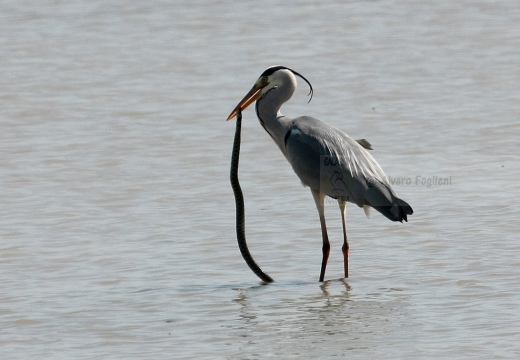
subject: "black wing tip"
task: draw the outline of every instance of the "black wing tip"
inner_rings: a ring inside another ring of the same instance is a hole
[[[399,221],[402,223],[403,221],[408,222],[407,215],[411,215],[413,214],[413,210],[411,206],[406,202],[404,200],[398,199],[397,200],[397,204],[400,217]]]
[[[403,223],[403,221],[408,222],[407,216],[413,214],[413,210],[410,205],[403,200],[396,198],[394,205],[384,206],[372,206],[390,220]]]

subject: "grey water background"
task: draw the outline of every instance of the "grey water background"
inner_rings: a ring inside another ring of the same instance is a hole
[[[520,257],[518,196],[520,192],[520,4],[516,1],[303,1],[297,2],[174,1],[43,1],[0,1],[0,353],[4,359],[79,359],[86,358],[187,359],[341,358],[364,359],[512,359],[520,355]],[[257,120],[253,108],[245,110],[240,177],[246,201],[247,242],[258,264],[277,281],[264,287],[246,266],[236,244],[234,198],[227,178],[235,123],[224,120],[265,68],[273,64],[287,65],[310,79],[316,93],[309,104],[304,82],[282,110],[288,116],[310,115],[329,122],[357,138],[367,138],[374,146],[373,154],[394,183],[394,190],[416,210],[406,224],[392,223],[374,211],[368,219],[356,205],[346,207],[350,244],[350,279],[342,280],[341,221],[336,202],[328,201],[326,209],[332,248],[325,284],[318,283],[322,238],[313,200]]]

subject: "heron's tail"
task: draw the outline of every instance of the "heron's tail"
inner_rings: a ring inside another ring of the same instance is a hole
[[[363,204],[361,205],[369,205],[375,209],[387,218],[393,221],[398,221],[400,222],[407,221],[407,215],[413,214],[413,210],[407,202],[397,197],[389,185],[379,182],[373,182],[365,194]]]
[[[389,219],[393,221],[398,221],[403,222],[403,220],[407,222],[407,215],[413,215],[413,210],[409,204],[405,201],[397,197],[393,197],[391,204],[379,205],[370,205],[373,207],[383,215]]]

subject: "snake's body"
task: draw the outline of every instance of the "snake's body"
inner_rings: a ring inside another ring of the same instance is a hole
[[[236,209],[236,229],[237,239],[240,251],[245,261],[252,271],[263,281],[268,283],[274,281],[269,275],[265,274],[262,270],[256,263],[249,252],[246,241],[245,232],[245,216],[244,199],[238,177],[238,172],[241,138],[241,125],[242,117],[240,109],[239,109],[236,122],[236,128],[233,146],[230,171],[230,180],[235,197]]]

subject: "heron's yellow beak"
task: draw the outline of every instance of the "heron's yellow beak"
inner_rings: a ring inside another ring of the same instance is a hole
[[[261,90],[266,85],[260,85],[259,83],[255,83],[255,84],[252,88],[239,103],[231,113],[228,117],[227,120],[228,121],[234,118],[237,114],[239,107],[242,111],[244,110],[252,103],[258,99],[261,95],[262,94]]]

